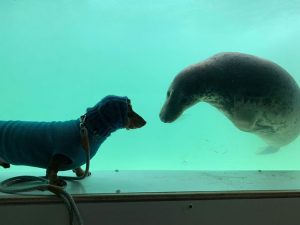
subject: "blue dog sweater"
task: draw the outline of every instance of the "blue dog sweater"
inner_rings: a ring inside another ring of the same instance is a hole
[[[61,122],[38,122],[16,121],[0,121],[0,158],[9,163],[15,165],[24,165],[44,168],[48,168],[51,158],[56,154],[64,155],[70,159],[71,163],[59,169],[64,170],[73,169],[85,164],[85,153],[81,145],[80,128],[80,119]],[[120,128],[122,128],[126,125],[127,117],[127,97],[107,96],[93,107],[87,109],[86,116],[86,124],[89,132],[90,152],[90,159],[94,156],[100,146],[110,134]]]

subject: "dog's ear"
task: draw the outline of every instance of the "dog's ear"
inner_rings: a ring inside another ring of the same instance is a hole
[[[129,99],[127,99],[127,103],[129,107],[131,107],[132,110],[131,100]]]

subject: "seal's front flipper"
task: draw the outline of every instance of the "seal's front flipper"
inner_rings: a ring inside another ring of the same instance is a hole
[[[268,147],[265,147],[259,150],[259,151],[256,153],[261,155],[268,154],[272,154],[278,152],[280,148],[278,147],[270,146],[266,146]]]
[[[3,161],[0,161],[0,166],[3,166],[1,167],[8,169],[6,168],[10,168],[10,164]]]

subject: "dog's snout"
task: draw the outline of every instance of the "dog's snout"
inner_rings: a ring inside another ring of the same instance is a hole
[[[128,115],[128,123],[126,127],[126,128],[130,129],[134,129],[144,127],[142,126],[146,125],[146,122],[142,117],[132,110],[131,111]]]
[[[146,125],[147,122],[141,117],[140,118],[140,126],[141,124],[140,128],[141,127],[145,125]]]
[[[133,111],[133,115],[132,120],[134,124],[137,128],[139,128],[145,125],[146,123],[146,122],[141,116],[134,112]]]

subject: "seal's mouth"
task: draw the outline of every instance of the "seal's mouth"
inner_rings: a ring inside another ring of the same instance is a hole
[[[167,111],[163,110],[165,109],[163,108],[160,113],[159,116],[161,121],[165,123],[170,123],[175,121],[178,117],[178,116],[171,115],[165,112]]]
[[[182,98],[175,96],[173,91],[171,95],[168,91],[168,96],[166,100],[161,109],[159,116],[161,121],[165,123],[171,123],[175,121],[183,112],[184,111],[182,107],[181,108],[182,102],[181,104],[180,99]]]
[[[164,116],[161,112],[159,116],[161,121],[165,123],[171,123],[172,121],[164,117]]]

